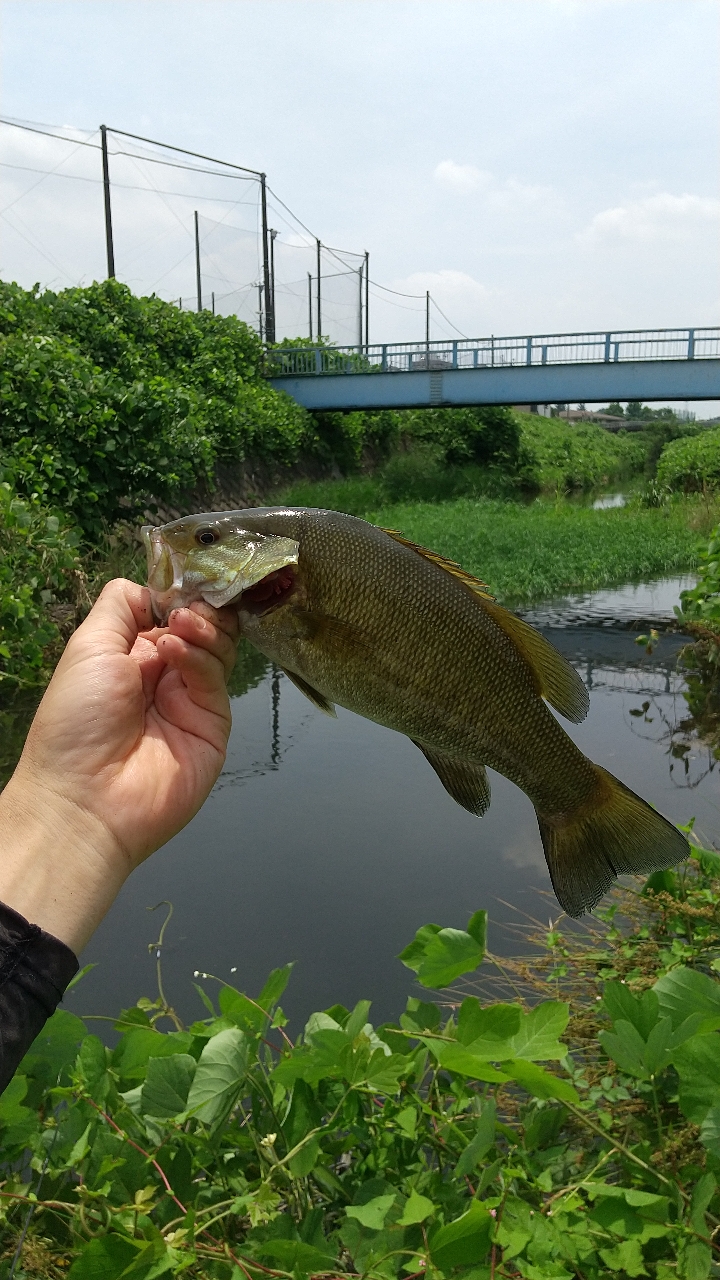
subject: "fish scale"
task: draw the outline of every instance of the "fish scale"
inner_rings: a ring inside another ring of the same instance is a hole
[[[619,781],[581,753],[545,703],[577,722],[587,713],[588,695],[578,675],[541,635],[493,600],[482,584],[442,557],[355,517],[311,508],[261,508],[191,516],[147,532],[150,590],[166,609],[200,598],[212,600],[218,582],[237,608],[242,635],[287,673],[315,704],[332,713],[335,703],[408,736],[419,746],[452,796],[472,813],[481,814],[490,802],[485,765],[515,782],[534,803],[553,885],[564,910],[575,916],[592,907],[620,871],[642,873],[675,864],[690,851],[682,834]],[[185,564],[181,585],[160,582],[160,563]],[[252,591],[258,581],[264,585],[261,598]]]

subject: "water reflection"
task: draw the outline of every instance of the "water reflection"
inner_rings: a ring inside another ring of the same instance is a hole
[[[169,898],[176,907],[163,961],[170,999],[184,1018],[203,1015],[192,989],[192,971],[202,969],[257,991],[271,968],[292,959],[298,962],[284,1007],[296,1023],[312,1009],[374,996],[376,1019],[397,1015],[412,987],[411,975],[393,959],[423,922],[463,925],[476,907],[487,906],[495,923],[491,944],[497,952],[516,950],[516,939],[501,928],[517,921],[517,910],[547,919],[549,882],[534,814],[528,799],[503,777],[492,774],[492,806],[481,821],[461,810],[444,791],[418,750],[407,739],[342,710],[335,721],[319,713],[281,673],[267,668],[233,702],[234,723],[226,767],[210,799],[191,824],[134,875],[83,956],[99,965],[67,999],[71,1009],[108,1014],[154,990],[146,907]],[[634,632],[581,623],[545,631],[576,666],[592,691],[589,718],[580,726],[565,726],[581,748],[678,823],[694,818],[705,841],[720,844],[720,817],[713,764],[697,744],[678,761],[669,728],[688,720],[686,686],[675,660],[686,638],[665,634],[651,655],[636,645]]]

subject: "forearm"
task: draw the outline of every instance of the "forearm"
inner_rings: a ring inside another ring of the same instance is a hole
[[[0,1093],[5,1089],[25,1054],[58,1004],[68,984],[78,969],[78,962],[72,950],[0,901]]]
[[[132,867],[102,822],[66,797],[49,794],[22,774],[22,764],[0,796],[0,899],[31,922],[55,937],[76,953],[80,952],[109,908]]]

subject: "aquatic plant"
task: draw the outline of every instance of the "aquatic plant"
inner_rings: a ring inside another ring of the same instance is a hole
[[[517,1277],[539,1280],[600,1280],[610,1274],[701,1280],[717,1272],[720,1150],[720,856],[696,849],[688,867],[652,876],[642,891],[623,889],[583,932],[553,924],[534,938],[542,949],[513,963],[487,953],[485,912],[475,912],[465,929],[425,925],[399,957],[433,999],[410,998],[397,1023],[372,1027],[369,1001],[315,1013],[293,1043],[279,1004],[292,966],[274,970],[257,998],[207,974],[195,974],[206,1015],[186,1029],[166,999],[158,958],[158,993],[118,1015],[113,1049],[88,1030],[89,1020],[61,1008],[47,1024],[0,1100],[2,1275],[147,1280],[165,1274],[241,1279],[361,1276],[379,1280],[426,1275],[466,1280]]]

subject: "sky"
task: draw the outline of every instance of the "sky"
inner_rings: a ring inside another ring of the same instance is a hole
[[[359,254],[370,253],[370,341],[408,341],[425,336],[424,293],[431,292],[431,337],[717,325],[720,278],[718,112],[720,5],[713,0],[223,0],[4,0],[0,7],[2,66],[0,111],[5,119],[37,122],[71,141],[0,125],[0,274],[27,286],[37,281],[56,288],[104,277],[105,249],[97,128],[101,123],[268,173],[284,325],[304,334],[308,329],[307,274],[315,271],[314,235],[348,253],[323,256],[325,312],[343,341],[356,341]],[[184,159],[110,133],[117,275],[133,288],[194,304],[193,211],[199,210],[204,287],[247,318],[256,308],[258,183],[151,164],[140,156]]]

